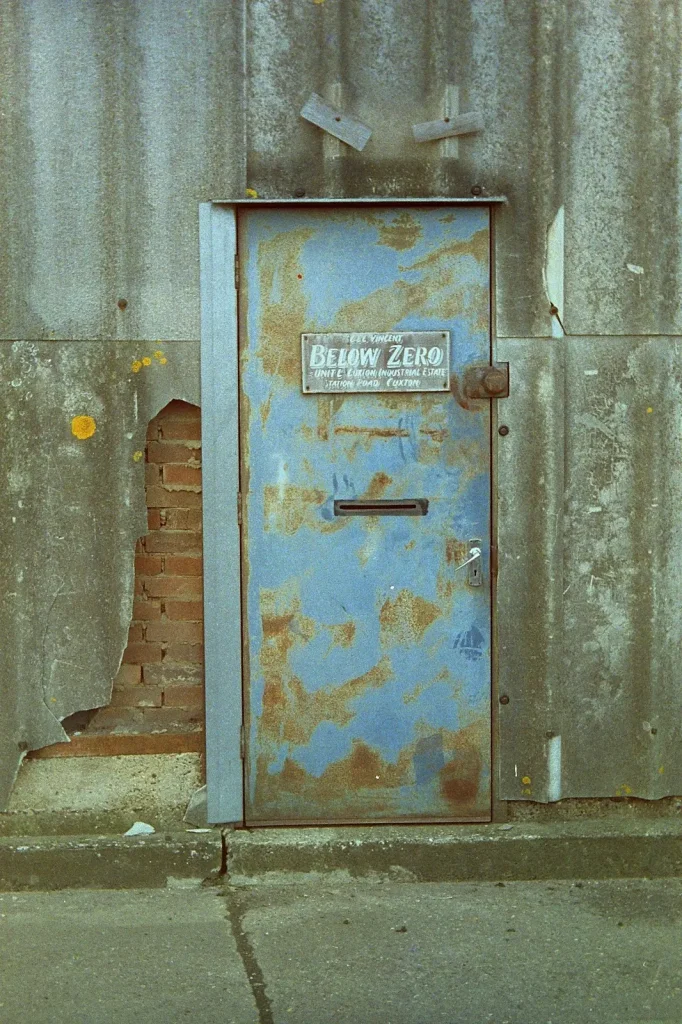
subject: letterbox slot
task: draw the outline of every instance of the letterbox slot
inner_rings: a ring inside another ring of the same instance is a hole
[[[414,499],[374,500],[353,499],[349,500],[334,500],[334,516],[355,516],[359,515],[370,516],[380,515],[387,516],[425,516],[428,512],[429,499],[418,498]]]

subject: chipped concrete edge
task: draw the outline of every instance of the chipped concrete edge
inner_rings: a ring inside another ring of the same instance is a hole
[[[224,866],[223,838],[219,829],[213,829],[207,832],[179,832],[134,837],[114,836],[55,836],[31,838],[0,838],[0,891],[50,891],[70,888],[123,889],[175,887],[187,879],[214,885],[220,883]]]
[[[619,821],[572,822],[546,825],[434,826],[380,827],[373,830],[357,827],[329,829],[264,829],[252,832],[239,830],[226,832],[226,878],[232,887],[267,883],[308,882],[323,877],[331,882],[355,879],[434,882],[540,880],[570,878],[674,877],[682,874],[682,822],[641,821]]]

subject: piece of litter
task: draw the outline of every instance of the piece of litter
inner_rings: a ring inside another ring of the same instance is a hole
[[[508,824],[500,826],[500,829],[505,831],[510,830],[514,827],[510,824]]]
[[[185,830],[186,832],[195,833],[209,833],[213,831],[212,829],[208,828],[190,828]]]
[[[644,274],[644,269],[642,266],[628,263],[626,266],[628,270],[634,274],[640,275]]]
[[[153,834],[155,833],[154,827],[144,822],[136,821],[126,833],[123,834],[126,836],[133,836]]]

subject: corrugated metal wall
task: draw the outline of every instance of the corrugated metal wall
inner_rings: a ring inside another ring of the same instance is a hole
[[[525,799],[631,793],[653,797],[682,790],[675,719],[682,670],[675,668],[682,602],[675,568],[679,429],[676,425],[682,321],[680,250],[680,156],[682,13],[676,0],[354,0],[252,0],[246,5],[214,0],[8,0],[0,6],[0,175],[0,324],[5,462],[21,472],[3,485],[3,667],[2,772],[6,792],[23,752],[57,738],[59,716],[101,701],[122,646],[136,532],[141,532],[142,485],[130,468],[123,413],[137,392],[151,395],[139,417],[186,393],[183,376],[131,377],[127,361],[143,342],[181,342],[183,373],[197,376],[199,317],[197,204],[202,200],[243,196],[248,186],[263,196],[469,195],[473,186],[510,198],[496,218],[496,323],[500,357],[512,364],[512,396],[499,409],[512,428],[499,453],[501,574],[499,580],[500,688],[511,697],[500,718],[501,796]],[[103,595],[87,616],[61,586],[63,518],[79,472],[93,482],[80,491],[80,515],[100,526],[128,501],[135,510],[115,536],[84,527],[80,534],[83,569],[68,564],[79,591]],[[362,154],[349,150],[298,117],[312,89],[334,100],[372,126],[373,136]],[[411,124],[441,115],[446,86],[458,87],[460,111],[480,111],[485,131],[452,144],[413,142]],[[111,636],[107,656],[86,669],[78,658],[65,686],[48,670],[59,636],[95,645]],[[72,442],[69,409],[96,404],[102,431],[121,431],[121,447]],[[20,500],[24,526],[18,542],[6,532]],[[94,497],[96,479],[107,480],[107,502]],[[26,587],[19,596],[14,582],[23,571]],[[550,296],[568,337],[550,313]]]

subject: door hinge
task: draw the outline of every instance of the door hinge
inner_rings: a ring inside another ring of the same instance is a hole
[[[246,733],[245,726],[242,724],[240,727],[240,757],[243,761],[246,756]]]
[[[238,492],[237,497],[237,517],[238,525],[241,526],[242,524],[242,496],[241,492]]]
[[[239,258],[237,254],[235,254],[234,259],[234,281],[235,289],[239,290],[240,278],[240,273]]]

